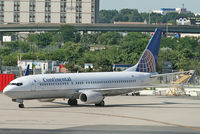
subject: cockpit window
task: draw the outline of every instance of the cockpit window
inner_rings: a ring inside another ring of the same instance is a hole
[[[21,86],[24,84],[22,83],[11,83],[8,85],[12,85]]]
[[[24,84],[20,83],[17,83],[17,86],[22,86]]]

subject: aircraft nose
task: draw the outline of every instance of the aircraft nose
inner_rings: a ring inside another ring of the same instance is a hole
[[[5,87],[3,91],[3,95],[4,94],[8,96],[10,96],[10,94],[12,91],[12,87],[10,87],[9,85]]]

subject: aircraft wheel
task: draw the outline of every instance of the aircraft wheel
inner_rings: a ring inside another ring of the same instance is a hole
[[[19,104],[19,108],[24,108],[24,104]]]
[[[68,104],[72,106],[76,106],[77,104],[77,100],[75,99],[69,99],[68,102]]]
[[[74,99],[72,104],[75,105],[79,104],[78,103],[76,99]]]
[[[99,103],[94,105],[97,106],[102,106],[102,107],[106,104],[104,103],[106,102],[102,101]]]

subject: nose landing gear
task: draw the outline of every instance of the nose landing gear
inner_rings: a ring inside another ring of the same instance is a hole
[[[13,102],[17,102],[21,104],[17,105],[20,107],[18,108],[24,108],[23,100],[21,99],[12,99]]]

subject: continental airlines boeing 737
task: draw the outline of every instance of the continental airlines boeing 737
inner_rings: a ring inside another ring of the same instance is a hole
[[[149,42],[140,59],[138,63],[134,66],[124,71],[120,72],[116,72],[82,73],[56,74],[31,75],[18,78],[10,82],[10,84],[4,89],[3,93],[9,97],[15,102],[18,102],[20,108],[24,108],[23,100],[40,99],[45,99],[68,98],[68,105],[77,105],[77,99],[86,104],[95,104],[95,106],[104,106],[104,98],[107,96],[111,96],[125,94],[133,91],[133,89],[140,88],[149,87],[151,83],[153,77],[160,76],[156,72],[156,67],[157,61],[160,45],[161,36],[162,32],[161,29],[156,29],[155,33]]]

